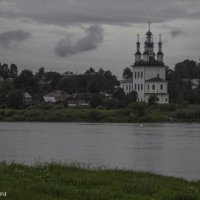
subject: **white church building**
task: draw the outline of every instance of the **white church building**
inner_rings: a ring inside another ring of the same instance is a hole
[[[148,100],[151,95],[155,95],[158,99],[158,103],[160,104],[164,104],[169,103],[168,84],[166,80],[166,67],[164,64],[163,59],[164,55],[162,51],[162,45],[161,36],[160,34],[160,39],[158,43],[158,52],[156,55],[154,52],[154,48],[153,35],[150,29],[150,23],[149,25],[149,29],[147,33],[146,34],[146,39],[144,43],[144,52],[142,55],[140,48],[139,34],[138,37],[137,46],[137,50],[135,54],[135,62],[133,66],[132,67],[133,79],[123,80],[120,83],[120,87],[124,89],[125,93],[127,94],[133,91],[136,91],[138,95],[138,102],[144,102],[148,103]]]

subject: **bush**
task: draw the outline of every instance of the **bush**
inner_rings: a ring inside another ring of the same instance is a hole
[[[102,99],[101,95],[98,94],[94,94],[90,100],[90,105],[92,108],[96,108],[97,106],[102,105],[103,100]]]
[[[104,105],[106,109],[111,109],[124,108],[125,107],[125,103],[123,101],[116,99],[105,99],[103,102],[103,107]]]
[[[12,90],[9,92],[6,100],[7,100],[7,105],[9,108],[18,109],[22,107],[23,103],[23,92],[20,90],[15,89],[13,90]]]

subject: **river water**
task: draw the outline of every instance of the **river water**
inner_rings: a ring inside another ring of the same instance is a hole
[[[130,169],[138,171],[145,171],[160,174],[181,177],[190,180],[200,180],[200,124],[174,123],[147,123],[142,127],[138,124],[111,124],[77,123],[0,123],[0,161],[5,161],[9,162],[14,161],[18,163],[31,164],[39,161],[43,161],[80,162],[96,166],[105,166],[111,168]]]

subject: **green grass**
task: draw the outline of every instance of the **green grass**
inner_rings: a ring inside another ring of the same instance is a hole
[[[200,199],[200,182],[189,182],[185,180],[176,178],[160,176],[147,173],[129,171],[98,169],[88,169],[82,168],[78,165],[65,165],[53,163],[49,164],[40,164],[32,166],[27,166],[11,163],[13,164],[0,163],[0,191],[7,192],[7,197],[2,197],[2,199],[13,200],[62,200],[66,199],[73,200],[138,200],[196,200]]]
[[[8,109],[0,109],[0,121],[35,121],[58,122],[123,122],[166,122],[170,119],[179,122],[200,122],[200,105],[189,105],[181,106],[173,104],[165,105],[160,105],[150,106],[146,104],[129,104],[126,108],[120,109],[114,109],[108,110],[101,108],[97,109],[79,107],[71,108],[66,108],[60,105],[47,105],[42,106],[18,110]]]

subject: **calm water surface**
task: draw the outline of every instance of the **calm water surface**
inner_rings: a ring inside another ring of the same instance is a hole
[[[166,123],[146,124],[142,127],[137,124],[101,124],[79,123],[0,123],[0,161],[14,161],[19,163],[32,164],[37,161],[51,161],[53,160],[65,162],[77,161],[97,165],[102,165],[114,168],[115,167],[142,171],[146,171],[161,174],[182,177],[191,180],[200,178],[200,124],[182,124],[176,123],[170,124]]]

